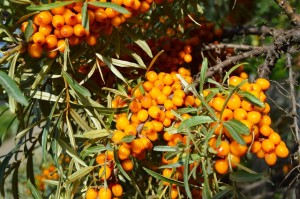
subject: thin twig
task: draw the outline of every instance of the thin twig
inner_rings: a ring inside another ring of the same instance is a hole
[[[203,51],[211,50],[216,49],[222,49],[231,48],[235,50],[249,51],[260,48],[260,47],[253,46],[249,45],[233,44],[230,44],[222,43],[220,44],[212,44],[204,45],[202,48]]]
[[[289,76],[288,80],[290,87],[291,98],[292,108],[292,113],[294,122],[293,126],[295,130],[295,135],[297,140],[296,140],[298,147],[298,162],[300,165],[300,137],[298,123],[297,106],[295,95],[295,89],[294,85],[295,81],[293,76],[294,74],[292,66],[292,59],[290,53],[286,53],[287,59],[287,67],[289,70]]]
[[[0,58],[0,64],[1,64],[5,61],[6,61],[7,58],[11,55],[19,51],[22,51],[20,50],[24,47],[23,46],[20,42],[20,44],[16,46],[12,49],[9,51],[5,52],[2,58]]]
[[[300,24],[300,15],[297,13],[296,13],[294,8],[293,8],[288,0],[274,0],[280,7],[285,13],[289,18],[294,25],[299,26]]]

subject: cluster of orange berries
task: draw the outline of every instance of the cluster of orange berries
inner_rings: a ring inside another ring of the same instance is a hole
[[[36,58],[40,58],[45,47],[48,57],[53,58],[57,55],[58,52],[64,52],[66,44],[66,37],[70,46],[74,46],[79,44],[84,41],[91,46],[96,45],[98,36],[103,33],[107,35],[111,34],[114,27],[118,27],[128,19],[140,13],[144,13],[148,11],[153,1],[154,0],[113,0],[109,1],[105,0],[101,0],[97,2],[110,2],[122,6],[128,10],[130,14],[122,14],[109,7],[99,7],[89,4],[88,5],[87,13],[89,24],[89,30],[85,29],[82,24],[82,10],[83,2],[77,2],[64,6],[53,8],[49,11],[43,11],[35,15],[34,14],[32,28],[33,29],[32,42],[28,47],[28,51],[31,57]],[[22,23],[21,29],[24,33],[29,22],[27,21]],[[96,0],[88,0],[93,2]]]
[[[85,196],[86,199],[110,199],[114,197],[114,198],[118,198],[122,196],[123,194],[123,189],[121,185],[117,183],[113,183],[108,186],[109,187],[104,187],[104,186],[98,189],[92,187],[87,190]]]
[[[42,173],[40,174],[35,176],[36,180],[36,183],[39,190],[44,191],[46,187],[45,180],[58,180],[59,176],[57,172],[56,167],[54,165],[50,165],[42,169]]]
[[[269,115],[270,107],[266,100],[265,91],[269,88],[270,84],[269,81],[263,78],[259,78],[253,83],[247,82],[240,87],[241,90],[250,93],[264,103],[265,107],[260,107],[256,106],[242,97],[238,93],[234,93],[229,99],[229,100],[225,106],[226,97],[226,95],[218,94],[209,101],[209,105],[214,109],[216,114],[220,119],[221,122],[212,124],[215,136],[210,139],[209,144],[215,151],[217,158],[215,162],[215,168],[218,173],[225,174],[230,168],[235,168],[245,154],[250,151],[258,156],[258,158],[264,158],[267,164],[271,166],[275,164],[277,160],[277,157],[284,158],[288,157],[289,151],[285,144],[281,139],[280,135],[271,128],[271,119]],[[241,135],[246,145],[243,145],[234,140],[228,130],[224,127],[222,122],[224,122],[231,119],[235,119],[243,123],[250,131],[250,135]],[[229,85],[236,86],[242,82],[247,77],[247,73],[241,73],[240,77],[236,76],[229,77]],[[218,136],[222,136],[220,142],[217,141]],[[220,116],[222,109],[223,111]]]

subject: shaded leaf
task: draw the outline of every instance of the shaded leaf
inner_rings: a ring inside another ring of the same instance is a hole
[[[229,177],[230,179],[231,180],[237,182],[252,182],[262,179],[263,175],[262,174],[258,174],[248,173],[244,171],[235,171],[237,172],[230,173]]]
[[[78,82],[72,78],[69,74],[64,71],[62,71],[62,74],[72,89],[84,96],[89,97],[91,96],[91,93],[84,87],[78,84]]]
[[[234,140],[236,140],[239,144],[244,145],[246,144],[243,138],[242,137],[240,132],[235,128],[236,126],[232,124],[234,123],[230,122],[227,122],[229,121],[231,120],[229,120],[227,121],[223,123],[224,127],[228,130],[229,134],[231,135]]]
[[[252,94],[246,91],[239,91],[238,93],[240,96],[254,105],[260,107],[265,107],[264,103],[259,99]]]
[[[0,70],[0,83],[4,89],[5,89],[8,94],[9,95],[15,99],[16,101],[25,106],[29,105],[27,100],[24,96],[22,92],[20,90],[16,83],[4,72]]]
[[[28,178],[27,183],[27,185],[32,194],[32,196],[36,199],[42,199],[42,197],[38,190],[36,188],[31,182]]]
[[[227,194],[229,194],[233,191],[232,187],[226,187],[225,189],[219,192],[215,195],[214,194],[213,199],[221,199],[227,196],[229,195]]]
[[[170,178],[165,177],[162,175],[158,173],[144,167],[142,168],[150,175],[159,180],[165,181],[171,183],[169,184],[174,184],[180,186],[184,186],[184,183],[180,181],[175,180]]]
[[[136,137],[137,136],[131,135],[126,135],[122,138],[121,142],[129,143],[133,141]]]

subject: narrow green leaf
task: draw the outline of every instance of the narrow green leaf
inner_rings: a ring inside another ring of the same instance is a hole
[[[122,142],[129,143],[133,141],[135,138],[136,140],[136,136],[132,135],[127,135],[123,137],[121,141]]]
[[[46,61],[42,63],[43,65],[43,66],[37,75],[35,80],[31,87],[32,90],[36,89],[36,88],[41,81],[45,79],[45,77],[48,73],[54,61],[54,59],[46,59]]]
[[[189,185],[189,171],[190,169],[189,164],[190,154],[191,153],[187,152],[184,163],[184,169],[183,173],[184,185],[185,190],[188,198],[192,198],[192,196]],[[189,144],[189,140],[188,138],[188,142]]]
[[[116,150],[116,148],[114,148],[114,159],[119,170],[126,179],[131,182],[132,180],[130,177],[125,171],[121,165],[119,158],[117,154],[118,154]]]
[[[28,24],[27,25],[24,33],[25,41],[28,42],[29,42],[30,38],[34,32],[33,24],[32,20],[28,20]]]
[[[19,163],[14,170],[13,172],[12,181],[12,191],[14,199],[19,199],[19,188],[18,184],[19,180],[18,175]]]
[[[90,126],[88,124],[85,117],[80,116],[79,113],[78,113],[73,109],[71,109],[70,112],[71,117],[72,117],[78,126],[80,126],[84,131],[88,131],[92,130]]]
[[[253,174],[242,171],[235,171],[237,172],[230,173],[229,178],[231,180],[237,182],[251,182],[258,181],[258,180],[262,179],[263,175],[261,174]]]
[[[185,131],[190,128],[196,126],[200,125],[201,124],[205,124],[210,123],[214,121],[211,117],[207,116],[192,116],[192,117],[185,120],[181,122],[180,126],[178,127],[178,131],[180,132]]]
[[[231,122],[227,122],[227,121],[223,123],[224,126],[228,131],[234,140],[236,140],[239,144],[244,145],[246,144],[240,133],[241,132],[235,131],[237,130],[233,127],[236,127],[231,125],[233,124]]]
[[[105,129],[99,129],[97,130],[92,130],[88,132],[83,133],[83,135],[85,138],[92,139],[107,137],[107,136],[111,134]]]
[[[155,151],[166,152],[174,152],[178,151],[178,149],[174,147],[168,146],[156,146],[152,149]]]
[[[225,122],[228,125],[232,126],[232,128],[234,128],[236,132],[240,132],[238,133],[245,135],[249,135],[250,131],[250,129],[244,124],[238,120],[234,119],[232,119]]]
[[[203,88],[205,83],[206,75],[208,67],[208,63],[207,58],[204,58],[203,62],[202,62],[200,74],[199,85],[200,93],[204,92],[203,91]]]
[[[124,77],[119,71],[118,69],[114,67],[114,66],[110,60],[97,53],[96,52],[96,56],[105,63],[108,67],[114,74],[116,76],[120,79],[125,83],[128,85],[128,83]]]
[[[261,107],[265,107],[264,103],[261,101],[256,97],[252,94],[246,91],[239,91],[238,94],[243,98],[256,106]]]
[[[33,4],[25,8],[28,10],[35,11],[51,10],[50,9],[59,7],[64,6],[77,2],[78,1],[66,1],[62,2],[56,2],[47,4],[43,4],[37,5]]]
[[[207,172],[206,161],[201,161],[202,165],[202,168],[204,179],[203,193],[202,197],[206,199],[210,199],[211,197],[211,193],[209,183],[210,185]]]
[[[94,168],[94,166],[88,166],[83,168],[79,170],[78,170],[68,177],[66,183],[71,183],[77,180],[78,180],[83,177],[89,174]]]
[[[213,199],[220,199],[224,198],[230,194],[230,192],[231,194],[233,190],[232,187],[226,187],[225,189],[219,192],[215,195],[214,194]]]
[[[93,5],[98,7],[111,8],[116,11],[123,14],[130,14],[130,12],[125,8],[117,4],[108,2],[98,2],[94,1],[96,2],[88,2],[89,5]]]
[[[144,69],[147,67],[131,62],[122,60],[111,58],[105,57],[106,59],[111,61],[112,64],[120,67],[128,67],[139,68]]]
[[[27,183],[27,185],[32,194],[32,195],[34,198],[35,199],[42,199],[42,197],[38,190],[36,188],[31,182],[28,178]]]
[[[16,64],[20,54],[20,52],[18,52],[14,54],[13,57],[12,61],[11,61],[9,69],[8,74],[11,79],[15,79],[15,74]],[[16,106],[17,104],[14,98],[10,96],[9,97],[9,105],[11,112],[15,113],[16,109]],[[19,83],[19,82],[20,81],[16,82]]]
[[[248,63],[244,62],[239,64],[238,64],[234,66],[231,68],[230,69],[228,72],[226,72],[225,76],[224,76],[222,84],[226,83],[225,82],[229,77],[232,73],[234,71],[239,67],[244,65],[248,65]]]
[[[72,78],[69,74],[64,71],[62,71],[62,74],[72,89],[84,96],[89,97],[91,96],[91,93],[84,87],[78,84],[78,82]]]
[[[29,105],[27,100],[24,96],[22,92],[20,90],[16,83],[4,72],[0,70],[0,83],[4,89],[5,89],[8,94],[9,95],[15,99],[16,101],[25,106]]]
[[[84,2],[82,8],[81,12],[82,14],[82,26],[87,30],[89,30],[89,18],[87,10],[88,10],[87,7],[87,2]]]
[[[184,186],[184,183],[180,181],[175,180],[170,178],[165,177],[162,175],[147,168],[143,167],[144,170],[150,175],[159,180],[165,181],[171,183],[169,184],[174,184],[180,186]]]
[[[101,152],[107,150],[105,146],[103,145],[99,145],[97,146],[86,148],[85,149],[81,151],[80,155],[83,159],[89,155],[92,154],[96,154]]]
[[[153,56],[153,55],[150,48],[147,43],[143,40],[139,38],[139,36],[133,33],[134,32],[125,27],[122,27],[122,29],[125,33],[126,34],[143,50],[147,53],[147,54],[151,59]]]

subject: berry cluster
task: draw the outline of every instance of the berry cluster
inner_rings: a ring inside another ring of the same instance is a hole
[[[83,2],[77,2],[64,6],[53,8],[49,11],[43,11],[35,15],[34,14],[32,28],[33,29],[32,42],[28,47],[28,51],[31,57],[36,58],[41,57],[44,47],[49,57],[54,58],[58,52],[64,52],[66,44],[66,37],[70,46],[74,46],[79,44],[84,41],[91,46],[96,45],[98,37],[102,34],[108,35],[112,33],[113,27],[118,27],[128,19],[141,13],[147,12],[154,0],[113,0],[109,1],[105,0],[101,0],[98,2],[111,2],[112,4],[116,4],[125,8],[129,11],[129,14],[122,14],[109,7],[98,7],[92,4],[88,4],[87,14],[89,23],[89,30],[85,29],[82,24],[82,10]],[[22,23],[21,30],[25,32],[28,22],[28,21]]]
[[[39,190],[44,191],[46,187],[45,180],[57,180],[59,179],[59,175],[58,174],[55,166],[54,165],[50,165],[48,166],[43,168],[41,174],[35,176],[36,180],[37,188],[38,186]]]

